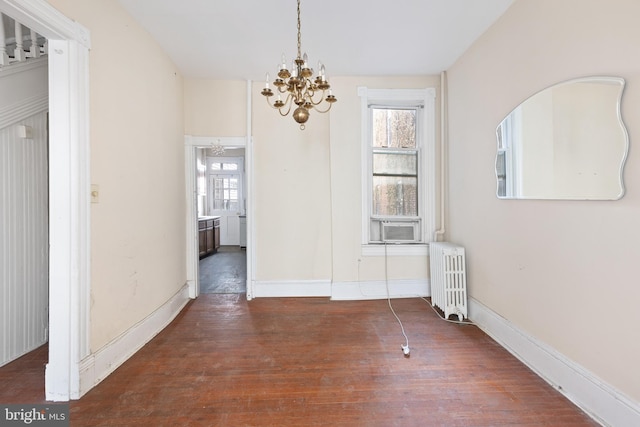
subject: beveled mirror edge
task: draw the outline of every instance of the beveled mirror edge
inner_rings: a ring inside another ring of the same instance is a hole
[[[496,155],[494,163],[494,173],[496,181],[496,197],[500,200],[535,200],[568,201],[614,201],[622,199],[624,197],[626,190],[624,182],[624,169],[628,155],[630,144],[628,131],[623,119],[621,110],[626,82],[623,77],[602,75],[594,75],[565,80],[543,88],[529,96],[523,100],[510,110],[508,114],[501,120],[496,128],[495,134],[496,140]],[[625,141],[624,152],[621,159],[618,172],[620,192],[615,196],[610,198],[568,197],[531,197],[523,196],[515,197],[499,196],[499,179],[497,166],[499,158],[500,139],[499,134],[500,129],[505,120],[520,106],[533,97],[549,89],[562,85],[574,83],[593,81],[601,81],[606,80],[613,82],[617,82],[620,86],[616,107],[616,115],[624,136]]]

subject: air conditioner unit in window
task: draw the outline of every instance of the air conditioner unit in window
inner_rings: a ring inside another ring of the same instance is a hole
[[[381,224],[382,232],[381,233],[382,241],[386,243],[416,243],[420,241],[419,221],[399,221],[395,222],[382,222]]]

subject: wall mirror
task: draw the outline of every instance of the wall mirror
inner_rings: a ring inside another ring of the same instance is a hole
[[[567,81],[545,89],[530,97],[512,111],[497,127],[497,155],[496,159],[497,197],[508,199],[614,200],[621,198],[624,193],[622,173],[628,149],[628,136],[621,117],[620,107],[625,81],[620,77],[589,77]]]

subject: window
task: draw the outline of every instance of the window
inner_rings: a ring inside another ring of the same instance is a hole
[[[377,254],[384,243],[395,243],[405,247],[403,253],[426,253],[426,245],[435,230],[434,184],[435,180],[434,144],[434,89],[414,90],[382,90],[359,88],[362,105],[362,163],[363,177],[362,198],[363,210],[362,244],[364,253]]]
[[[212,204],[212,212],[223,210],[226,211],[239,211],[239,193],[238,191],[239,177],[233,175],[225,176],[223,175],[211,174],[210,178],[213,197]]]
[[[243,187],[242,178],[242,158],[220,157],[207,157],[208,175],[207,196],[208,204],[208,215],[225,215],[231,212],[235,213],[243,211],[242,194]]]

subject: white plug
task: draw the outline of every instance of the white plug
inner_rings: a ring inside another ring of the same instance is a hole
[[[405,357],[409,357],[410,355],[410,349],[408,345],[401,345],[402,350]]]

